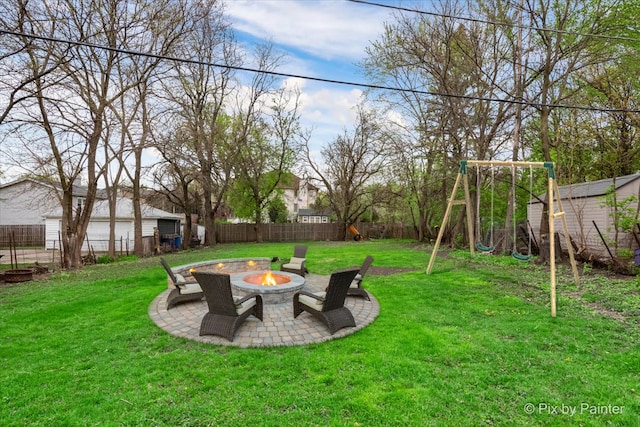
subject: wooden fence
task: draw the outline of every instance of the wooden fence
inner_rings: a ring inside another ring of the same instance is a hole
[[[16,247],[43,247],[45,244],[45,224],[39,225],[0,225],[0,248],[9,248],[12,239]]]
[[[286,223],[281,224],[270,223],[260,225],[263,242],[283,242],[336,240],[341,226],[335,223],[319,224]],[[363,238],[368,239],[395,238],[417,238],[413,228],[399,224],[388,225],[384,224],[360,223],[355,226]],[[254,224],[216,224],[216,238],[218,243],[256,242],[257,238]],[[347,238],[353,238],[351,234],[347,232]]]
[[[283,224],[268,223],[260,225],[263,242],[328,241],[336,240],[341,226],[335,223],[318,224],[287,223]],[[45,225],[14,225],[10,226],[0,226],[0,248],[9,248],[10,236],[14,235],[15,245],[19,247],[45,247]],[[364,239],[376,239],[391,238],[410,239],[418,237],[412,227],[399,224],[386,224],[360,223],[355,226]],[[216,224],[217,243],[228,243],[255,242],[257,238],[254,224]],[[153,237],[143,238],[144,254],[151,254],[154,250],[154,244]],[[133,241],[124,246],[120,238],[117,245],[117,249],[120,253],[133,251]],[[98,249],[98,241],[91,241],[97,252],[104,252]],[[347,231],[347,240],[354,237]],[[59,244],[55,241],[53,247],[57,248]]]

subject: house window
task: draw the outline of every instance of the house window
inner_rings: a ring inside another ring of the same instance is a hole
[[[323,217],[322,218],[322,222],[324,223],[328,223],[328,218],[329,217],[325,216]]]
[[[302,216],[301,219],[302,217],[302,222],[304,223],[308,223],[309,221],[309,217],[307,216]]]

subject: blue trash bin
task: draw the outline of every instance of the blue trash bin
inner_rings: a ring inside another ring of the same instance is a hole
[[[182,240],[181,236],[176,236],[174,240],[174,247],[177,248],[181,248],[182,244]]]

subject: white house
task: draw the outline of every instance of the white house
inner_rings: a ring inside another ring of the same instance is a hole
[[[280,187],[283,191],[283,197],[287,210],[289,219],[293,221],[297,219],[299,209],[309,209],[316,201],[318,194],[318,188],[310,183],[308,179],[302,179],[294,175],[289,175],[289,183],[280,185]]]
[[[8,183],[0,186],[0,225],[45,225],[45,245],[47,249],[59,248],[59,233],[61,232],[62,214],[59,198],[59,189],[52,185],[31,179],[25,179]],[[181,235],[181,222],[183,215],[170,213],[142,204],[142,237],[154,236],[156,227],[161,237],[168,239],[179,239]],[[110,226],[108,201],[103,198],[99,198],[95,201],[87,231],[85,244],[92,246],[93,250],[100,252],[107,250]],[[118,198],[114,226],[117,243],[122,242],[123,248],[133,250],[134,224],[133,201],[127,198]],[[73,206],[84,205],[86,191],[81,187],[74,187]],[[178,241],[174,240],[171,242],[174,246]]]
[[[617,194],[618,202],[630,196],[638,196],[640,189],[640,173],[611,179],[606,179],[570,185],[559,187],[559,195],[569,233],[580,250],[587,249],[592,253],[607,256],[606,248],[597,231],[601,232],[610,248],[615,237],[612,207],[605,205],[605,197],[607,193],[613,186]],[[539,232],[543,206],[541,202],[534,199],[528,204],[528,217],[535,235],[539,237]],[[620,247],[638,247],[631,234],[623,234],[618,242]],[[562,233],[562,224],[559,218],[555,220],[555,231]],[[637,206],[637,201],[631,204],[635,210]],[[564,248],[565,239],[561,238],[561,242]],[[556,202],[555,207],[557,213],[558,207]],[[539,198],[544,199],[544,194]]]

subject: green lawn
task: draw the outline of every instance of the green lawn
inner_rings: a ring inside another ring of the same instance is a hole
[[[377,267],[415,267],[415,271],[388,276],[367,275],[364,285],[380,301],[381,315],[368,327],[344,338],[310,346],[252,349],[207,345],[170,336],[151,321],[146,312],[152,300],[166,288],[166,276],[157,258],[90,266],[76,273],[61,273],[45,281],[0,286],[0,424],[39,426],[249,426],[409,426],[640,425],[640,305],[636,278],[618,280],[585,270],[581,289],[573,284],[570,270],[561,266],[558,275],[558,316],[550,317],[548,270],[533,263],[483,255],[472,259],[467,252],[455,251],[437,258],[431,275],[424,274],[432,248],[408,242],[391,241],[369,242],[310,242],[307,257],[310,271],[325,275],[336,269],[360,264],[368,253],[374,256]],[[170,266],[218,258],[253,256],[290,256],[294,243],[223,245],[207,250],[182,252],[165,256]]]

